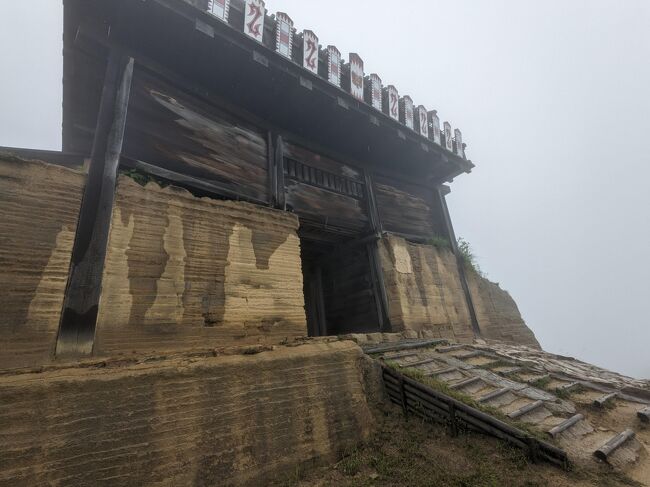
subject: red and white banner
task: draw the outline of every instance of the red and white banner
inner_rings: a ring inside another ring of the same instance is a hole
[[[354,53],[350,53],[349,57],[350,69],[350,93],[356,98],[360,100],[364,100],[364,85],[363,81],[364,75],[364,63],[358,54]]]
[[[263,40],[265,12],[265,4],[263,0],[245,0],[245,8],[244,31],[245,34],[260,42]]]
[[[389,85],[388,87],[384,89],[384,111],[388,114],[390,118],[399,121],[399,94],[397,89],[393,85]]]
[[[287,58],[291,59],[292,55],[293,35],[293,20],[286,14],[279,11],[276,15],[277,28],[276,41],[276,49],[278,53]]]
[[[409,128],[413,130],[414,128],[414,105],[412,99],[407,95],[400,100],[400,121]]]
[[[317,36],[310,30],[305,30],[303,33],[303,67],[315,74],[318,74],[319,58],[319,41]]]
[[[433,110],[433,111],[429,112],[430,136],[436,144],[441,145],[441,135],[440,120],[437,114],[437,111]]]
[[[327,50],[328,54],[328,81],[336,86],[340,87],[341,83],[341,54],[339,50],[334,46],[328,46]]]
[[[453,151],[452,133],[452,129],[450,123],[448,122],[444,122],[445,145],[445,148],[450,151]]]
[[[423,136],[428,138],[429,134],[428,120],[427,109],[421,105],[416,108],[416,120],[418,121],[418,125],[417,130],[419,134]]]
[[[374,108],[382,112],[382,79],[376,74],[374,73],[370,75],[371,104]]]
[[[228,22],[229,13],[230,5],[230,0],[209,0],[208,5],[208,12],[223,21]]]
[[[459,129],[455,129],[454,132],[455,139],[456,145],[456,154],[463,158],[465,157],[463,144],[462,135],[461,131]]]

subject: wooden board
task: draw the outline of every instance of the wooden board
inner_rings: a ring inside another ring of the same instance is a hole
[[[384,231],[416,236],[423,238],[429,238],[438,233],[434,226],[434,213],[432,209],[433,203],[432,190],[425,188],[375,175],[375,192],[379,213]]]
[[[125,156],[181,173],[199,178],[236,193],[265,202],[269,199],[267,137],[265,132],[241,121],[197,98],[186,93],[141,69],[135,73],[128,121],[124,152]]]
[[[317,154],[292,144],[285,144],[284,157],[284,171],[287,208],[297,214],[302,221],[347,229],[360,233],[369,226],[367,211],[365,180],[360,170]]]

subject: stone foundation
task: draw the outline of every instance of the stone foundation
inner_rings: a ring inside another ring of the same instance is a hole
[[[0,485],[22,486],[51,485],[189,486],[264,485],[274,479],[293,474],[297,466],[331,462],[368,437],[373,419],[364,393],[363,354],[353,342],[334,342],[282,348],[256,355],[148,360],[130,365],[108,363],[103,367],[77,367],[56,369],[34,374],[4,375],[0,377],[0,430],[3,443],[0,453]]]

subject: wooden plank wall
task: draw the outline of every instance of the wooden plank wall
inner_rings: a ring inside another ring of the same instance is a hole
[[[414,236],[426,239],[438,233],[442,228],[434,228],[435,217],[432,210],[433,202],[433,190],[412,184],[403,182],[380,175],[374,175],[376,196],[378,209],[383,228],[386,231],[404,235]]]
[[[269,202],[267,132],[244,122],[196,97],[185,92],[140,68],[134,76],[124,150],[126,156],[177,172],[203,179],[228,191],[262,202]]]
[[[373,288],[370,265],[365,245],[354,250],[339,254],[323,266],[323,292],[326,305],[327,331],[328,335],[352,333],[360,333],[379,332],[380,328]]]
[[[318,223],[333,227],[345,228],[359,234],[370,225],[365,204],[366,192],[364,177],[361,171],[350,166],[317,154],[294,144],[286,143],[284,153],[284,169],[286,189],[286,207],[300,216],[301,221]]]

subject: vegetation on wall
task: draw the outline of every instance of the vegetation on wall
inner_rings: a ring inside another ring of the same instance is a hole
[[[475,255],[469,242],[461,237],[459,237],[457,241],[457,247],[462,260],[468,270],[475,272],[479,275],[484,276],[484,274],[480,268]]]
[[[432,236],[427,242],[428,244],[433,246],[437,248],[438,249],[447,249],[451,250],[451,245],[449,239],[445,237],[437,235]]]

